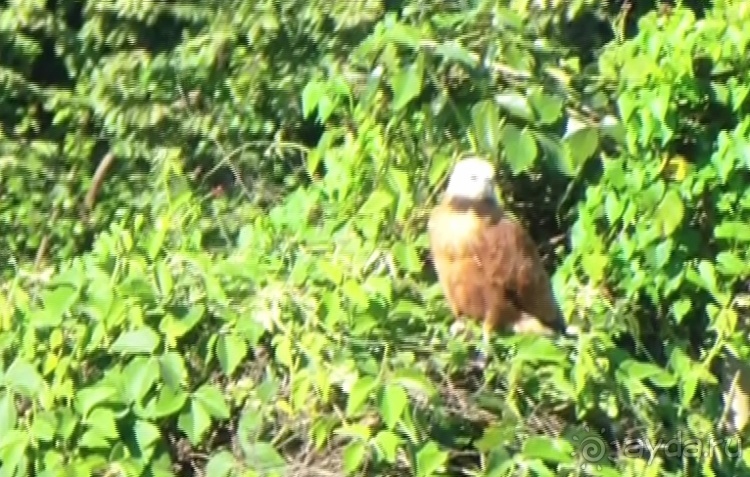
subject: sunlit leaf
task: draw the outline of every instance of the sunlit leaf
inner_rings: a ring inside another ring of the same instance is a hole
[[[538,154],[538,148],[535,139],[531,132],[527,129],[520,130],[512,124],[507,124],[503,127],[501,140],[505,151],[505,158],[511,169],[514,174],[519,174],[529,169],[533,164]]]
[[[416,473],[417,477],[427,477],[431,476],[440,469],[447,462],[448,456],[448,452],[441,450],[434,441],[428,441],[422,448],[418,450],[416,456],[417,460]]]
[[[232,374],[240,363],[246,357],[248,350],[248,345],[243,337],[233,334],[223,334],[218,339],[216,350],[217,356],[222,368],[223,372],[228,375]]]
[[[153,353],[160,342],[160,338],[158,334],[149,327],[143,327],[136,330],[126,331],[119,336],[111,346],[111,351],[115,353],[131,354],[146,353]]]
[[[215,418],[226,419],[230,417],[230,411],[224,395],[215,385],[205,384],[198,389],[194,394],[194,402],[200,402],[208,413]]]
[[[567,441],[563,439],[543,436],[533,436],[526,439],[522,447],[522,452],[525,457],[532,459],[541,459],[548,462],[571,463],[574,461],[575,452],[573,446]]]
[[[400,385],[390,384],[384,387],[380,403],[380,411],[385,423],[389,429],[393,430],[397,423],[408,402],[408,396]]]
[[[670,188],[666,193],[658,207],[655,216],[657,221],[664,236],[670,236],[683,220],[685,210],[683,202],[678,192]]]
[[[529,121],[534,120],[534,115],[533,110],[526,98],[518,94],[512,93],[503,93],[495,96],[495,100],[499,106],[500,106],[508,112],[518,118]]]
[[[344,472],[348,475],[356,471],[360,466],[365,456],[366,446],[364,442],[360,441],[352,441],[345,447],[343,452]]]
[[[405,67],[393,76],[391,83],[394,92],[393,105],[394,110],[398,111],[405,107],[409,102],[421,93],[423,82],[423,77],[424,67],[421,59]]]
[[[350,391],[347,403],[346,410],[347,415],[352,415],[357,413],[368,399],[370,398],[378,383],[377,379],[371,376],[364,376],[359,378]]]
[[[481,151],[492,156],[496,155],[500,134],[500,125],[499,110],[496,103],[488,100],[484,100],[475,104],[471,109],[473,127]]]

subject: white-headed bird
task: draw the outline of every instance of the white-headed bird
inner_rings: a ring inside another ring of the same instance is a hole
[[[428,225],[430,247],[439,282],[458,325],[463,317],[478,320],[482,323],[484,348],[488,350],[490,331],[504,329],[519,333],[529,332],[547,334],[564,330],[564,323],[553,293],[549,276],[543,265],[535,244],[525,229],[502,210],[495,193],[494,168],[488,161],[471,156],[460,161],[454,166],[442,202],[432,210]]]

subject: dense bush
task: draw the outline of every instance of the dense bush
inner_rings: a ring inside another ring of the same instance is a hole
[[[206,475],[210,476],[457,475],[744,475],[750,473],[745,428],[748,418],[747,281],[750,237],[748,67],[750,4],[739,0],[671,6],[661,2],[392,1],[212,0],[194,3],[116,1],[17,0],[0,4],[0,221],[4,234],[0,321],[0,475]],[[469,343],[448,335],[451,319],[429,260],[425,231],[426,214],[439,198],[452,161],[466,153],[480,153],[500,166],[502,201],[533,235],[546,260],[567,321],[580,332],[566,337],[495,336],[496,357],[481,377],[469,369]]]

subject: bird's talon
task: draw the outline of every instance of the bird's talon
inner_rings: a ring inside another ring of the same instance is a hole
[[[482,370],[486,368],[489,363],[489,357],[487,353],[483,351],[477,351],[475,356],[472,361],[474,366]]]
[[[449,333],[454,337],[455,337],[462,333],[466,328],[466,324],[461,321],[456,321],[450,326],[449,331]]]

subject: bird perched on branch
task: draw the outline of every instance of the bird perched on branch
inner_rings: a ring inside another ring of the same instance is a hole
[[[564,323],[553,294],[549,276],[543,265],[535,244],[526,230],[502,209],[495,194],[494,167],[481,158],[471,157],[460,161],[454,166],[442,202],[432,210],[428,224],[428,232],[431,252],[440,284],[457,324],[461,324],[461,318],[468,318],[481,321],[484,348],[488,349],[490,332],[502,329],[520,333],[529,332],[547,334],[564,330]],[[487,358],[483,352],[482,361]]]

